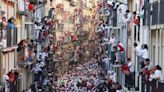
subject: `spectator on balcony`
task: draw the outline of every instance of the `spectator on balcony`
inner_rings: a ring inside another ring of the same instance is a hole
[[[34,26],[35,32],[35,39],[38,40],[39,39],[40,31],[42,30],[42,26],[40,22],[36,21]],[[39,19],[38,18],[38,20],[39,20]]]
[[[32,70],[34,73],[34,82],[36,82],[40,80],[41,72],[42,71],[40,61],[37,61],[37,62],[33,68]]]
[[[116,39],[114,34],[112,34],[109,40],[108,46],[109,44],[109,48],[108,51],[109,49],[109,53],[110,55],[112,51],[113,53],[113,48],[115,45]]]
[[[6,21],[6,17],[2,17],[2,21],[0,22],[1,24],[1,29],[6,29],[7,24]]]
[[[128,66],[129,65],[123,62],[121,62],[121,71],[127,76],[131,75],[130,74],[130,70]]]
[[[4,39],[6,36],[6,32],[5,34],[6,30],[6,24],[7,26],[6,21],[6,17],[2,17],[2,20],[0,20],[0,28],[1,32],[0,37],[0,41]]]
[[[116,78],[116,72],[114,71],[109,71],[108,69],[107,73],[109,74],[109,78],[111,79],[113,83],[114,83],[118,82],[116,80],[117,76]]]
[[[6,41],[6,28],[7,24],[6,21],[6,17],[3,16],[5,15],[1,15],[0,24],[0,28],[1,32],[0,37],[1,45],[4,49],[5,48],[7,44]]]
[[[23,49],[24,55],[24,61],[27,61],[29,54],[28,45],[25,41]]]
[[[160,66],[158,65],[156,66],[155,66],[152,72],[151,72],[149,80],[151,84],[150,83],[151,88],[151,92],[159,92],[157,90],[157,86],[156,82],[159,81],[163,81],[164,79],[162,73],[162,71],[160,70],[162,70]]]
[[[117,59],[121,62],[125,62],[125,50],[122,43],[121,43],[119,40],[117,44],[117,48],[118,50],[120,55],[117,57],[120,59]]]
[[[35,44],[33,39],[31,39],[28,44],[28,49],[29,51],[33,51],[35,47]]]
[[[2,92],[9,92],[9,76],[6,74],[4,74],[3,77],[3,85],[4,87]]]
[[[118,19],[117,17],[118,21],[118,25],[123,25],[124,21],[124,15],[126,14],[127,6],[124,4],[120,3],[116,3],[116,4],[118,8],[117,7],[117,11]]]
[[[14,29],[16,27],[15,23],[15,19],[16,18],[12,17],[8,20],[8,28],[10,29]]]
[[[135,51],[135,55],[136,55],[139,62],[140,62],[140,59],[139,59],[141,55],[141,45],[137,42],[134,43]]]
[[[154,67],[150,67],[151,63],[150,65],[150,60],[148,59],[147,58],[146,63],[140,74],[142,74],[142,78],[144,83],[143,84],[142,86],[144,90],[145,86],[146,86],[146,92],[150,92],[150,81],[149,80],[151,72],[153,68]]]
[[[144,43],[143,48],[141,51],[141,60],[144,61],[145,64],[146,59],[150,58],[148,56],[148,47],[146,43],[145,45]]]
[[[150,61],[149,57],[147,60],[146,58],[146,62],[145,69],[146,67],[149,71],[153,69],[154,65],[153,67],[153,62],[150,62]]]
[[[112,50],[110,57],[111,55],[111,62],[114,64],[118,64],[118,53],[117,46],[114,46],[113,48],[113,52]]]
[[[106,56],[105,56],[102,61],[105,63],[105,70],[107,71],[109,68],[109,58]]]
[[[130,11],[128,10],[126,10],[126,12],[123,18],[123,22],[126,24],[123,26],[126,26],[128,31],[128,33],[129,33],[130,33],[130,29],[131,29],[130,23],[132,18],[132,15]],[[130,34],[127,34],[129,35],[130,35]]]
[[[126,10],[125,17],[125,21],[126,23],[130,23],[131,19],[132,19],[132,15],[130,11],[128,10]]]
[[[16,89],[16,81],[18,78],[18,72],[16,72],[13,68],[8,74],[9,78],[10,92],[17,92]]]
[[[162,68],[158,65],[154,67],[153,72],[150,76],[149,81],[158,80],[162,80],[160,81],[164,80],[162,73],[161,69],[162,71]]]
[[[128,79],[130,79],[128,83],[129,85],[127,86],[131,88],[134,87],[135,75],[135,71],[134,73],[135,68],[133,63],[129,57],[127,60],[127,61],[130,72],[130,78]]]
[[[0,13],[0,22],[2,22],[2,18],[4,17],[5,13],[5,11],[1,10]]]

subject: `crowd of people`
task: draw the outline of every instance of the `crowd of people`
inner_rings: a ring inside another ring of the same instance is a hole
[[[62,75],[58,77],[58,81],[56,82],[55,83],[55,87],[57,92],[103,92],[122,92],[123,90],[122,86],[117,82],[116,77],[116,72],[114,71],[110,71],[109,68],[110,67],[109,64],[111,60],[110,60],[109,56],[110,50],[106,49],[109,47],[104,48],[104,47],[106,44],[106,42],[104,42],[104,40],[106,37],[105,33],[104,35],[104,30],[101,31],[97,30],[100,32],[95,33],[95,36],[88,40],[93,43],[89,45],[96,45],[96,47],[94,46],[90,46],[92,50],[88,50],[88,53],[93,53],[89,51],[96,51],[96,52],[92,54],[92,56],[84,62],[82,63],[78,63],[73,67],[67,71]],[[110,44],[112,48],[112,46],[116,46],[118,45],[118,49],[121,50],[121,54],[124,52],[123,45],[119,42],[114,45],[116,40],[114,36],[114,34],[111,35],[111,40],[107,44],[111,43]],[[112,62],[115,62],[115,59],[113,59],[114,61]],[[84,49],[87,49],[85,46]],[[85,53],[80,53],[83,54],[87,54]],[[79,60],[76,62],[80,62]],[[126,62],[124,61],[123,61],[121,62]],[[113,54],[115,55],[117,54]],[[117,56],[113,56],[115,57]],[[123,56],[122,58],[124,58]]]
[[[96,50],[96,53],[93,53],[93,57],[92,57],[83,63],[79,63],[74,67],[64,73],[63,75],[59,76],[54,76],[56,66],[56,63],[59,61],[57,59],[53,57],[54,52],[53,54],[54,49],[51,41],[52,41],[51,33],[49,34],[48,30],[49,30],[45,23],[42,24],[43,20],[47,20],[47,17],[46,19],[44,18],[41,22],[41,23],[36,22],[36,42],[42,45],[38,47],[40,48],[44,47],[44,49],[40,50],[37,49],[36,57],[36,61],[32,69],[32,70],[34,74],[34,82],[30,87],[27,92],[63,92],[92,92],[102,92],[103,89],[103,92],[121,92],[123,91],[122,87],[116,80],[116,75],[115,71],[110,71],[108,66],[110,61],[109,56],[108,54],[113,52],[107,52],[111,50],[104,49],[104,43],[103,39],[106,37],[103,34],[104,31],[95,34],[97,38],[89,40],[91,41],[98,46],[93,48],[92,52]],[[113,33],[112,33],[111,38],[109,45],[112,47],[116,46],[121,51],[120,55],[124,52],[123,45],[119,42],[114,45],[116,40]],[[40,29],[44,27],[40,27],[43,26],[48,29],[47,31],[42,29]],[[113,62],[115,62],[115,57],[117,56],[114,56]],[[48,36],[48,39],[45,37],[44,36]],[[48,44],[46,40],[49,40]],[[114,52],[114,55],[116,55],[116,52]],[[47,35],[42,34],[47,33]],[[121,61],[124,62],[126,61]]]
[[[53,55],[55,52],[53,41],[53,36],[52,32],[51,32],[53,28],[52,25],[53,24],[52,19],[48,17],[45,17],[41,20],[36,20],[35,25],[35,37],[37,44],[37,48],[35,52],[36,52],[36,57],[35,64],[33,66],[32,71],[34,74],[34,78],[33,83],[28,90],[28,92],[55,92],[54,82],[56,78],[55,73],[56,73],[55,68],[57,62],[54,58]]]
[[[84,65],[79,65],[73,69],[68,71],[69,72],[65,72],[65,74],[61,76],[58,80],[57,85],[57,92],[103,92],[122,92],[121,89],[122,91],[121,85],[118,84],[115,79],[115,75],[113,71],[108,71],[108,74],[103,73],[101,69],[101,66],[99,66],[96,60],[97,59],[93,59],[93,60],[83,64]]]

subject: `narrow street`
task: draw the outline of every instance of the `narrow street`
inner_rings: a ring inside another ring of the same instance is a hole
[[[164,2],[161,0],[0,0],[0,92],[164,92],[164,70],[162,69],[164,66],[164,38],[163,36],[164,22],[163,18],[164,14],[163,10],[164,6]]]

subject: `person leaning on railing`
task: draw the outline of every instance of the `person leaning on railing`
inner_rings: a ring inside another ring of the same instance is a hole
[[[125,76],[125,86],[128,87],[128,81],[130,74],[130,70],[128,66],[128,65],[123,62],[121,62],[121,70],[123,74],[124,72]]]
[[[142,64],[142,69],[140,73],[141,76],[142,74],[143,83],[142,81],[143,85],[142,83],[143,91],[146,86],[146,92],[150,92],[150,80],[149,82],[150,75],[154,66],[152,68],[152,65],[149,59],[146,59],[146,63],[145,65],[143,61],[142,63],[141,66]]]
[[[134,67],[135,67],[133,62],[132,62],[130,58],[127,59],[128,62],[128,66],[130,71],[130,75],[129,86],[130,88],[135,86],[135,74],[134,69],[135,71]]]
[[[149,81],[151,82],[151,86],[152,92],[157,92],[157,87],[156,82],[159,81],[163,81],[164,79],[162,74],[162,70],[161,72],[162,68],[158,65],[154,67],[153,70],[150,75]]]

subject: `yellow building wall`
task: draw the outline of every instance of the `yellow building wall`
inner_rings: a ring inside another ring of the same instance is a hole
[[[1,68],[0,66],[1,73],[0,75],[4,75],[2,74],[7,73],[12,69],[14,69],[15,64],[14,60],[15,62],[15,54],[16,54],[14,50],[16,48],[10,47],[6,48],[5,48],[1,50],[0,54],[1,60],[0,58]],[[15,2],[13,2],[5,0],[1,0],[0,3],[1,11],[2,9],[5,13],[5,16],[7,20],[12,17],[15,17],[16,19],[15,13],[16,15],[16,9],[15,11],[16,7]],[[1,80],[2,78],[2,76],[0,76]]]
[[[18,16],[16,17],[17,29],[18,29],[17,32],[17,42],[20,42],[21,40],[21,22],[22,20],[20,16]]]

